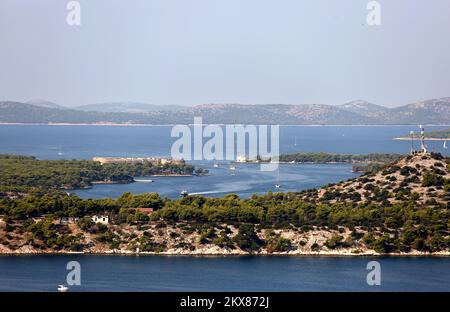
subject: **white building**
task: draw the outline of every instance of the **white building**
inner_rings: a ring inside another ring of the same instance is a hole
[[[59,223],[62,224],[72,224],[76,223],[79,219],[80,218],[70,217],[62,217],[59,219]]]
[[[240,163],[244,163],[249,161],[248,157],[240,155],[238,156],[237,157],[236,162]]]
[[[109,224],[109,217],[107,216],[99,216],[95,215],[91,218],[94,223]]]

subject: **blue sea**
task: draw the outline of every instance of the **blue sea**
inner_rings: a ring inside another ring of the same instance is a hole
[[[36,125],[0,126],[0,153],[32,155],[42,159],[90,159],[97,156],[140,157],[158,156],[165,157],[170,156],[171,147],[177,138],[171,137],[171,126],[58,126]],[[260,194],[270,191],[297,191],[321,186],[333,182],[337,182],[355,177],[350,165],[342,164],[318,164],[282,165],[279,172],[262,172],[258,164],[239,164],[234,175],[230,174],[228,161],[223,161],[218,168],[214,168],[212,162],[204,161],[192,161],[195,165],[210,170],[210,175],[203,177],[153,177],[154,183],[141,182],[125,185],[97,185],[90,189],[74,191],[83,198],[119,197],[123,192],[143,193],[148,192],[157,192],[172,199],[178,197],[181,190],[186,189],[190,193],[213,197],[219,197],[229,193],[234,193],[242,197],[247,197],[254,193]],[[398,153],[405,154],[410,151],[410,142],[393,140],[394,137],[404,135],[417,128],[410,126],[280,126],[280,153],[305,152],[320,152],[362,154],[373,153]],[[429,142],[429,148],[446,153],[442,146],[442,142]],[[426,128],[427,132],[447,128],[434,126]],[[274,187],[278,179],[281,185],[280,190]]]
[[[8,153],[32,155],[42,159],[57,159],[62,157],[69,159],[89,159],[96,156],[121,156],[125,157],[164,156],[169,156],[172,143],[178,138],[171,138],[172,126],[83,126],[17,125],[0,125],[0,153]],[[376,153],[410,153],[410,141],[391,140],[395,137],[406,135],[411,131],[417,132],[418,128],[414,126],[280,126],[280,153],[303,152],[321,152],[359,154]],[[430,150],[443,151],[442,142],[435,142],[428,142]],[[450,126],[427,126],[426,131],[441,130]],[[57,155],[60,150],[64,156]]]
[[[67,271],[66,264],[70,261],[78,261],[81,266],[81,285],[71,287],[70,291],[450,291],[450,257],[364,257],[250,256],[210,257],[178,256],[128,256],[46,255],[42,256],[0,256],[0,291],[55,291],[58,284],[65,284]],[[96,156],[125,156],[129,157],[170,156],[170,147],[176,139],[170,136],[171,126],[46,126],[42,125],[10,126],[0,126],[0,153],[32,155],[42,159],[89,159]],[[274,183],[278,178],[274,172],[261,172],[257,164],[238,164],[235,175],[230,174],[226,161],[215,169],[211,162],[197,161],[194,164],[210,170],[210,175],[203,177],[152,177],[153,183],[141,182],[123,185],[97,185],[90,189],[75,191],[81,197],[116,197],[126,191],[138,193],[157,192],[169,197],[177,197],[181,189],[188,189],[190,193],[202,194],[206,196],[222,196],[228,193],[235,193],[243,197],[274,190]],[[416,127],[405,126],[281,126],[280,131],[280,149],[281,153],[298,152],[322,152],[364,154],[371,153],[395,153],[408,154],[411,142],[391,139],[408,133]],[[314,187],[354,177],[350,165],[334,164],[305,164],[299,165],[283,164],[280,169],[279,178],[282,191],[292,191]],[[366,264],[372,260],[379,261],[381,266],[381,286],[369,286],[366,282]],[[429,148],[449,155],[442,147],[442,142],[429,142]],[[427,127],[428,131],[443,129],[447,127]]]
[[[55,291],[58,284],[66,284],[66,277],[69,272],[65,267],[69,261],[78,261],[81,268],[81,286],[70,286],[70,291],[450,291],[450,259],[441,257],[364,257],[274,256],[237,256],[215,257],[181,256],[100,256],[78,255],[47,255],[43,256],[0,256],[0,291]],[[366,268],[368,261],[379,261],[381,269],[381,286],[368,286],[366,279],[369,272]]]

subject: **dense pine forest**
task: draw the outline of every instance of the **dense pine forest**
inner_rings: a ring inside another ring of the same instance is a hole
[[[307,244],[311,251],[352,248],[357,252],[361,249],[371,249],[381,253],[418,251],[427,252],[449,251],[450,247],[449,225],[450,215],[449,208],[450,188],[449,159],[437,154],[410,156],[393,165],[388,165],[378,172],[367,174],[351,180],[327,186],[321,189],[289,193],[268,193],[262,196],[253,195],[245,200],[232,193],[222,198],[209,198],[193,195],[176,200],[164,198],[155,193],[137,195],[126,193],[116,199],[83,199],[58,190],[57,186],[77,181],[78,185],[87,184],[95,180],[149,173],[160,169],[138,166],[103,166],[87,161],[41,161],[31,157],[11,156],[1,156],[0,197],[0,215],[4,223],[4,234],[0,242],[12,250],[28,245],[41,250],[71,250],[82,251],[100,243],[108,248],[132,250],[138,246],[141,251],[162,252],[168,249],[169,242],[173,242],[171,248],[184,248],[191,251],[200,246],[212,245],[232,250],[237,249],[247,252],[269,251],[285,252],[299,248]],[[315,240],[294,240],[282,236],[280,231],[292,231],[298,236],[320,231],[330,234],[321,244]],[[76,229],[54,223],[64,217],[73,217],[78,219]],[[96,214],[108,215],[111,220],[109,225],[94,224],[90,217]],[[146,214],[133,208],[153,208],[154,213]],[[184,241],[183,236],[195,235],[195,242]],[[193,170],[188,165],[182,170]],[[86,244],[87,236],[92,240]]]
[[[30,186],[44,188],[80,188],[89,186],[94,182],[111,182],[130,183],[134,181],[133,177],[142,176],[149,176],[157,174],[183,174],[190,175],[195,172],[195,168],[191,165],[184,162],[176,163],[158,164],[154,164],[148,161],[136,163],[111,163],[101,164],[98,162],[87,160],[39,160],[34,157],[10,155],[0,155],[0,171],[1,173],[0,186]]]

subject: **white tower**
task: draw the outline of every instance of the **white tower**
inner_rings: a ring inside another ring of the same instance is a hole
[[[411,145],[411,154],[412,156],[415,152],[414,143],[414,131],[410,131]]]
[[[421,125],[419,126],[420,130],[420,138],[421,150],[423,153],[427,153],[427,147],[425,141],[424,127]]]

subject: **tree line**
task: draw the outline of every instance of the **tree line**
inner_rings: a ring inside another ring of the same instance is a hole
[[[155,164],[147,161],[132,163],[107,163],[102,165],[98,162],[87,160],[39,160],[34,157],[30,156],[0,155],[0,186],[28,186],[46,188],[65,188],[67,189],[88,187],[95,181],[101,181],[127,183],[133,182],[135,176],[147,176],[159,174],[183,174],[190,175],[196,172],[195,167],[182,161],[178,163]]]

